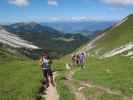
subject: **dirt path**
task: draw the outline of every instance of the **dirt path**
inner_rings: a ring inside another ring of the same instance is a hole
[[[74,80],[73,81],[73,76],[75,72],[75,70],[71,70],[71,72],[70,70],[66,76],[65,84],[72,92],[75,96],[75,99],[78,100],[86,100],[86,99],[83,92],[79,90],[79,86],[78,88],[77,86]]]
[[[99,85],[94,84],[96,85],[94,85],[91,81],[78,81],[73,78],[74,73],[75,75],[76,70],[74,69],[70,70],[69,70],[66,75],[65,78],[64,83],[70,90],[75,96],[75,100],[87,100],[85,96],[84,91],[86,89],[90,89],[95,88],[96,90],[96,94],[95,92],[93,100],[99,100],[99,97],[103,95],[104,93],[108,93],[109,94],[118,96],[122,97],[121,100],[133,100],[133,95],[131,95],[127,96],[123,94],[120,90],[116,90],[114,89],[112,90],[111,88]],[[57,93],[56,86],[54,86],[50,84],[50,85],[46,90],[42,90],[44,91],[40,93],[43,93],[45,91],[46,94],[41,94],[41,99],[35,99],[38,100],[59,100],[59,94]],[[55,77],[57,76],[57,73],[54,73],[54,79],[55,81]]]
[[[129,95],[129,96],[123,94],[122,91],[115,89],[111,89],[111,88],[100,85],[95,85],[90,81],[78,81],[74,79],[73,80],[73,76],[76,71],[76,70],[73,69],[73,70],[68,71],[67,75],[66,76],[65,84],[72,92],[75,96],[75,99],[78,100],[86,100],[86,98],[84,94],[84,89],[89,88],[87,89],[91,88],[95,88],[97,90],[93,99],[94,100],[99,100],[99,96],[103,95],[105,93],[112,94],[110,95],[120,96],[122,100],[133,100],[133,95]]]
[[[120,96],[122,96],[123,95],[121,91],[119,90],[113,90],[108,87],[107,87],[100,85],[95,85],[93,84],[89,81],[84,81],[80,82],[80,85],[85,88],[96,88],[98,90],[103,91],[109,94]]]
[[[45,100],[59,100],[59,96],[56,89],[56,86],[53,86],[51,83],[50,85],[47,89],[46,91],[46,95],[44,96],[45,98]],[[55,81],[55,77],[57,76],[57,73],[54,73],[54,79]]]
[[[50,86],[46,89],[45,87],[45,83],[42,83],[42,86],[40,88],[36,97],[36,100],[59,100],[59,96],[56,89],[56,83],[54,87],[50,82]],[[57,77],[57,73],[55,73],[53,74],[54,78],[54,82],[55,80],[56,75]]]
[[[46,92],[45,99],[46,100],[59,100],[59,96],[55,87],[51,85],[50,85]]]

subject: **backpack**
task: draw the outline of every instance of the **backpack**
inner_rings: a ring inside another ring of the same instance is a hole
[[[39,65],[42,66],[43,64],[42,56],[39,61]]]

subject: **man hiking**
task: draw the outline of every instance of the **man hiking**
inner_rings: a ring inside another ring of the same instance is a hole
[[[45,79],[46,88],[50,87],[49,86],[49,79],[50,77],[51,84],[54,85],[53,80],[53,74],[51,68],[51,61],[48,55],[48,53],[44,53],[41,58],[40,60],[43,73],[43,75]]]
[[[81,68],[84,68],[85,60],[86,58],[85,53],[81,52],[79,57],[79,61]]]
[[[77,54],[76,57],[76,64],[79,65],[80,63],[80,54]]]
[[[73,54],[72,57],[72,66],[75,67],[77,62],[76,59],[76,54]]]

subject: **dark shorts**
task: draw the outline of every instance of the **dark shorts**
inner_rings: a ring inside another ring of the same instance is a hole
[[[47,78],[49,76],[53,76],[53,73],[51,69],[44,69],[43,72],[43,76]]]

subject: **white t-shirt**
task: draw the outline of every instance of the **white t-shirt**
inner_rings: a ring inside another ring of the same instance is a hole
[[[43,69],[48,69],[49,65],[49,59],[47,59],[43,57],[42,61],[43,59]]]

